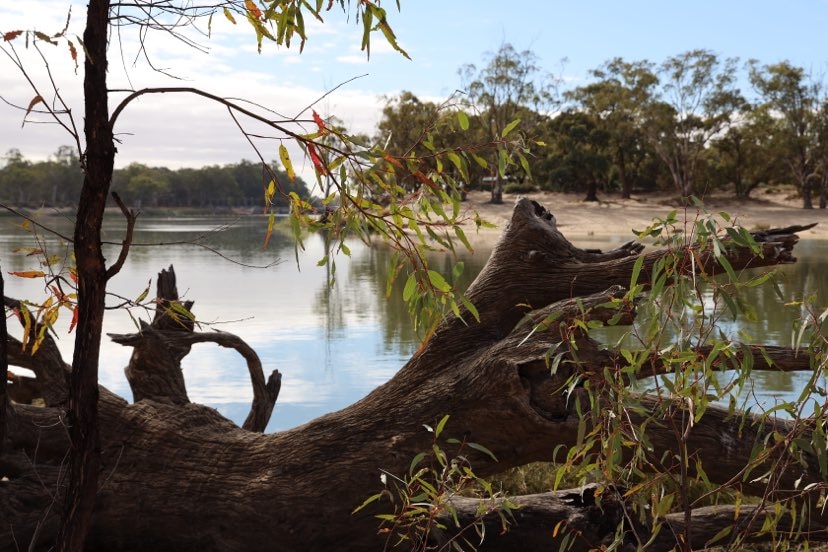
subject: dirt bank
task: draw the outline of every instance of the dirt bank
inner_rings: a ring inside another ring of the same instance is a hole
[[[630,199],[622,199],[618,196],[602,194],[600,202],[584,202],[581,195],[545,192],[523,194],[541,203],[554,214],[562,231],[571,238],[590,238],[604,239],[614,236],[626,240],[635,238],[631,229],[641,230],[652,223],[654,217],[664,217],[673,209],[677,209],[679,220],[687,219],[692,222],[700,212],[694,207],[682,208],[675,197],[667,194],[655,194],[637,195]],[[801,200],[790,190],[776,190],[756,193],[756,197],[741,202],[729,196],[719,195],[705,198],[705,208],[710,213],[727,212],[737,224],[752,230],[818,222],[816,227],[800,234],[803,239],[828,239],[828,210],[806,210],[801,208]],[[483,219],[495,224],[497,228],[480,230],[472,240],[479,244],[492,243],[498,239],[511,214],[517,195],[505,194],[503,205],[491,205],[488,192],[470,192],[465,208],[476,210]]]

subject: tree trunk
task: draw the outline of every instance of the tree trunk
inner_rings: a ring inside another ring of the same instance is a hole
[[[598,187],[598,182],[594,179],[589,182],[587,189],[587,194],[583,201],[588,202],[598,202],[599,200],[597,195]]]
[[[480,312],[480,324],[448,317],[392,379],[355,404],[287,431],[266,436],[237,427],[210,408],[190,403],[182,394],[146,385],[144,398],[133,405],[100,388],[101,474],[88,548],[103,550],[377,550],[388,536],[378,535],[375,514],[394,509],[383,500],[352,513],[370,495],[382,491],[381,473],[405,475],[418,452],[431,450],[433,435],[422,428],[450,415],[444,435],[485,445],[496,458],[470,448],[466,454],[477,475],[488,476],[525,463],[551,459],[556,448],[575,446],[581,421],[576,403],[559,392],[572,373],[601,374],[614,352],[602,350],[585,335],[577,337],[578,353],[551,373],[548,364],[549,350],[564,343],[557,322],[544,331],[536,329],[555,312],[558,320],[587,319],[606,320],[620,313],[603,306],[609,298],[620,298],[644,246],[631,242],[609,252],[577,249],[561,235],[551,214],[530,199],[518,201],[510,225],[467,295]],[[64,412],[56,397],[43,408],[14,404],[8,408],[9,432],[0,461],[0,490],[0,549],[47,546],[55,540],[55,502],[69,441],[62,423]],[[710,407],[688,435],[688,446],[706,460],[706,476],[713,482],[737,481],[755,446],[761,446],[772,432],[785,434],[786,422],[741,425],[724,410]],[[729,251],[733,269],[793,262],[792,251],[800,226],[758,234],[763,257],[739,248]],[[528,497],[526,510],[518,510],[515,531],[500,538],[497,531],[487,531],[486,544],[496,548],[501,538],[516,550],[551,537],[549,524],[531,517]],[[579,517],[589,524],[589,539],[578,541],[581,549],[613,538],[618,513],[606,516],[593,506],[588,515]],[[214,335],[156,328],[131,336],[115,336],[140,346],[144,339],[168,339],[173,347],[185,347]],[[822,481],[817,460],[803,454],[801,467],[781,475],[780,489]],[[180,369],[176,364],[137,354],[129,361],[133,375]],[[657,452],[677,450],[667,411],[663,427],[650,427],[652,444]],[[37,353],[38,375],[49,373],[57,383],[67,367],[59,359]],[[695,271],[715,272],[718,266],[711,251],[697,251]],[[808,368],[808,356],[780,350],[779,355],[791,368]],[[643,281],[665,252],[643,253]],[[631,304],[621,313],[621,324],[631,324],[634,314]],[[745,482],[742,489],[762,494],[762,482]],[[672,534],[662,528],[661,538],[676,542]],[[657,408],[645,397],[642,409]],[[734,519],[732,510],[719,519]],[[755,466],[756,473],[772,461]],[[519,323],[531,312],[530,323]]]
[[[621,183],[621,199],[631,199],[632,184],[628,174],[625,154],[623,146],[616,149],[616,161],[619,171],[619,176]]]
[[[498,174],[492,184],[490,202],[493,204],[503,204],[503,185],[501,177]]]
[[[101,225],[114,165],[115,147],[109,121],[107,75],[107,57],[110,4],[108,0],[89,0],[84,41],[85,56],[84,71],[85,126],[86,150],[84,154],[85,176],[79,201],[74,236],[74,248],[78,281],[78,319],[70,382],[69,407],[67,419],[71,445],[66,493],[58,549],[62,551],[80,551],[84,549],[86,534],[92,522],[100,465],[100,448],[98,418],[98,365],[108,276],[101,244]]]

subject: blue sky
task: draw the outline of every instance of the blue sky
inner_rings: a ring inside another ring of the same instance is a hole
[[[113,55],[110,80],[112,87],[195,86],[222,96],[246,97],[288,115],[294,115],[332,88],[362,74],[315,105],[323,116],[336,115],[356,131],[372,133],[385,97],[407,89],[427,99],[442,99],[460,86],[457,68],[468,62],[480,64],[484,54],[509,41],[519,50],[533,49],[546,70],[564,77],[571,87],[588,81],[588,71],[616,55],[629,60],[646,59],[656,62],[691,49],[707,48],[724,57],[755,58],[767,63],[786,59],[820,75],[828,63],[828,2],[821,0],[777,2],[732,0],[728,1],[660,2],[639,0],[570,2],[402,0],[400,13],[393,2],[383,3],[401,45],[412,55],[410,62],[392,50],[375,34],[370,62],[359,50],[361,27],[336,11],[327,14],[325,26],[308,22],[309,41],[303,54],[264,43],[263,53],[257,55],[253,36],[246,24],[231,25],[221,17],[214,18],[211,39],[200,40],[211,51],[206,55],[163,37],[150,37],[150,54],[156,63],[184,80],[174,81],[129,58],[123,63]],[[191,97],[154,96],[134,103],[119,122],[119,167],[134,161],[178,167],[231,162],[255,156],[222,109]],[[44,158],[71,140],[54,125],[30,124],[21,129],[21,114],[0,103],[0,153],[17,146],[29,159]],[[52,33],[63,26],[69,2],[63,0],[26,1],[0,3],[0,32],[29,27]],[[46,51],[61,91],[74,108],[77,126],[82,126],[81,75],[74,75],[64,50]],[[0,54],[0,94],[5,100],[25,105],[34,95],[8,60]],[[81,35],[85,4],[74,4],[71,31]],[[27,63],[33,76],[43,85],[44,74],[37,59],[29,55]],[[121,36],[128,52],[134,53],[135,33],[128,31]],[[265,158],[276,158],[275,149],[264,143]]]

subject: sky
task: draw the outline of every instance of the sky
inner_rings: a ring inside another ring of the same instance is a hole
[[[380,34],[373,35],[370,61],[360,49],[362,25],[335,8],[324,15],[324,25],[306,17],[308,41],[301,55],[295,42],[289,50],[266,41],[258,54],[253,33],[243,20],[234,26],[222,16],[213,18],[210,37],[197,37],[203,52],[159,34],[149,36],[146,42],[152,65],[177,78],[156,71],[136,55],[137,30],[125,29],[111,41],[123,45],[123,56],[113,47],[110,64],[110,87],[120,89],[179,86],[196,87],[223,97],[246,98],[286,117],[309,116],[309,105],[325,118],[335,115],[354,132],[373,134],[386,98],[407,89],[423,99],[441,101],[462,86],[457,70],[466,63],[482,65],[486,55],[508,41],[519,51],[530,49],[537,55],[544,70],[563,78],[570,87],[589,82],[589,70],[614,57],[657,62],[692,49],[706,48],[721,56],[772,63],[785,59],[818,75],[828,66],[828,0],[790,0],[784,3],[762,0],[626,1],[594,0],[570,1],[402,0],[399,12],[394,1],[382,3],[401,46],[411,55],[410,61],[391,49]],[[257,156],[222,107],[187,94],[148,95],[130,104],[119,119],[115,131],[119,141],[116,167],[138,162],[175,168],[231,163]],[[8,104],[27,105],[35,94],[19,70],[0,51],[0,155],[15,147],[31,160],[43,160],[72,139],[63,129],[37,118],[23,126],[23,113]],[[0,32],[33,28],[52,35],[63,27],[71,4],[70,35],[82,35],[85,4],[65,0],[0,2]],[[82,66],[76,75],[65,46],[43,48],[61,96],[72,106],[75,124],[82,129]],[[33,49],[15,44],[29,75],[45,98],[53,98],[44,66]],[[294,145],[288,147],[301,175],[307,178],[313,173]],[[257,140],[265,159],[277,159],[278,141]],[[111,93],[111,110],[126,94],[122,92]]]

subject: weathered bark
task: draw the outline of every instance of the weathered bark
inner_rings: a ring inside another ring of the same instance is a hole
[[[261,435],[238,428],[208,407],[171,400],[165,390],[148,390],[144,399],[129,405],[102,388],[100,404],[102,467],[89,548],[112,550],[155,549],[292,550],[375,549],[380,546],[374,504],[356,514],[351,513],[369,495],[381,490],[380,470],[405,475],[415,454],[431,449],[432,435],[421,428],[451,414],[444,434],[486,445],[499,461],[471,450],[469,457],[478,475],[486,476],[533,461],[550,460],[556,447],[575,445],[580,421],[573,399],[569,401],[559,391],[575,369],[587,376],[599,374],[613,357],[580,335],[577,362],[565,363],[552,375],[547,364],[548,351],[563,341],[557,324],[544,331],[535,328],[555,312],[559,322],[583,316],[606,320],[616,312],[599,307],[609,299],[623,297],[625,286],[643,246],[631,242],[607,253],[576,248],[558,232],[553,216],[536,203],[525,199],[517,203],[512,221],[467,295],[480,311],[480,324],[449,317],[391,380],[353,405],[282,433]],[[13,549],[13,542],[48,544],[54,540],[54,519],[50,514],[67,447],[62,408],[10,407],[10,432],[0,464],[0,476],[6,476],[0,500],[0,548]],[[740,480],[753,448],[773,430],[784,435],[792,423],[775,420],[734,422],[726,411],[711,407],[687,435],[688,449],[716,461],[705,465],[707,478],[721,484]],[[797,240],[792,228],[761,235],[764,257],[735,248],[728,257],[734,269],[793,262],[792,249]],[[631,425],[655,411],[647,432],[659,458],[662,451],[678,451],[670,407],[643,397],[641,411],[631,418]],[[137,335],[117,337],[143,347],[144,340],[159,339],[185,349],[197,341],[221,341],[215,335],[149,327]],[[822,482],[817,460],[805,454],[801,465],[779,476],[777,497],[812,482]],[[718,271],[711,251],[692,250],[684,270]],[[530,545],[550,528],[527,521],[508,533]],[[590,526],[596,542],[611,537],[615,527],[610,516]],[[664,252],[644,253],[643,279]],[[765,486],[748,480],[741,489],[761,496]],[[757,473],[775,459],[774,452],[752,469]],[[633,305],[627,305],[620,323],[632,322]],[[525,519],[531,519],[531,498],[526,500]],[[496,547],[498,531],[490,531],[487,538]],[[167,363],[154,369],[181,369]]]
[[[116,148],[109,120],[107,74],[108,70],[107,56],[110,8],[110,0],[89,0],[83,41],[85,54],[84,69],[84,133],[86,148],[83,156],[84,180],[79,199],[73,238],[78,284],[78,319],[69,388],[68,428],[72,445],[69,457],[69,472],[67,492],[64,502],[58,549],[65,552],[83,550],[95,507],[99,473],[101,468],[100,450],[98,373],[107,281],[109,277],[102,251],[101,230],[104,210],[113,173]]]
[[[194,333],[194,320],[192,316],[193,301],[180,303],[173,266],[159,273],[157,281],[156,309],[152,325],[141,321],[141,331],[136,334],[108,334],[117,343],[135,348],[125,372],[136,403],[145,399],[176,405],[189,404],[189,400],[180,363],[195,343],[212,343],[236,350],[246,360],[253,388],[254,398],[250,413],[242,427],[248,431],[263,432],[269,422],[281,385],[281,374],[275,369],[266,382],[260,359],[253,349],[237,336],[226,332]]]

